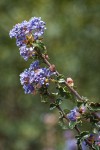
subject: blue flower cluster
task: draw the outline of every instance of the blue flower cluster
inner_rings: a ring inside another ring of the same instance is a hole
[[[25,60],[27,61],[29,57],[30,58],[32,57],[35,56],[35,52],[34,47],[30,47],[22,46],[18,49],[20,50],[20,54],[24,59]]]
[[[38,43],[41,37],[44,33],[45,28],[46,30],[45,24],[46,23],[42,21],[40,17],[39,18],[35,17],[33,17],[28,21],[24,21],[21,23],[16,24],[10,32],[9,34],[11,38],[15,37],[16,39],[16,44],[19,48],[20,52],[20,54],[27,62],[28,58],[38,55],[36,53],[36,51],[34,45]],[[44,87],[42,86],[48,87],[51,75],[55,74],[55,72],[50,70],[49,68],[41,68],[39,64],[39,61],[35,61],[30,65],[29,69],[23,70],[25,71],[20,74],[20,78],[21,84],[22,84],[25,91],[25,93],[30,94],[34,93],[42,87]]]
[[[77,121],[78,117],[79,119],[81,114],[78,112],[78,108],[76,107],[72,110],[71,111],[68,115],[67,113],[67,118],[71,121]]]
[[[34,56],[35,53],[34,48],[32,44],[33,42],[37,40],[44,34],[44,30],[46,29],[45,24],[46,23],[42,21],[40,17],[39,18],[35,17],[32,18],[28,21],[24,21],[21,23],[16,24],[10,32],[9,34],[11,38],[15,37],[16,39],[16,44],[19,48],[20,46],[20,55],[26,60],[28,60],[29,57]]]
[[[54,75],[55,73],[56,72],[52,72],[49,68],[40,68],[39,62],[38,60],[34,62],[30,65],[29,69],[27,69],[23,72],[20,74],[20,78],[21,84],[22,84],[26,94],[30,94],[34,93],[38,90],[43,86],[48,87],[49,83],[49,82],[51,75]]]

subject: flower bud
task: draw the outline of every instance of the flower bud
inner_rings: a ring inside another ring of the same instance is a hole
[[[53,64],[49,67],[50,71],[55,72],[55,65]]]
[[[74,86],[74,82],[73,82],[72,78],[68,77],[70,78],[67,78],[67,82],[69,86],[73,87]]]
[[[87,109],[85,105],[84,107],[84,104],[82,104],[79,109],[79,113],[84,114],[85,113]]]
[[[46,55],[45,53],[45,57],[48,61],[49,57],[47,54]]]

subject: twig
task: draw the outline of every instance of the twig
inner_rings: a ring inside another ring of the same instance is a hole
[[[65,83],[68,88],[79,100],[84,101],[81,96],[76,92],[78,91],[75,91],[72,87],[71,88],[65,80]],[[44,54],[42,54],[42,57],[44,61],[49,67],[52,66],[50,62],[46,59]],[[56,69],[56,73],[58,77],[60,75],[58,71]]]
[[[65,84],[71,92],[72,93],[76,96],[79,100],[84,101],[81,96],[76,92],[78,91],[76,91],[71,87],[70,87],[66,81],[65,82],[64,80]],[[62,109],[58,104],[56,107],[61,113],[62,111],[63,118],[65,118],[69,123],[69,120],[65,114]],[[50,62],[46,59],[44,54],[42,54],[42,57],[45,63],[50,67],[52,66]],[[89,142],[86,138],[85,140],[86,144],[92,149],[95,150],[92,146],[90,142],[89,144]],[[75,128],[75,129],[78,133],[79,135],[81,132],[77,126],[76,124],[74,128]],[[58,71],[56,69],[55,71],[57,76],[59,76],[60,75]],[[50,95],[48,92],[49,96],[50,96]],[[53,101],[54,103],[54,100]]]

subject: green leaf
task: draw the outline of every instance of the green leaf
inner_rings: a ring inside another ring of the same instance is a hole
[[[83,101],[86,103],[88,102],[88,98],[86,97],[84,97],[82,96]]]
[[[86,136],[89,135],[89,131],[84,131],[80,133],[81,138]]]
[[[58,94],[58,92],[54,93],[52,93],[52,96],[57,96]]]
[[[65,129],[69,129],[69,127],[67,125],[63,124],[62,129],[67,130]]]
[[[37,50],[41,52],[42,53],[46,54],[47,52],[46,48],[44,44],[45,43],[40,42],[40,40],[37,40],[36,43],[34,43],[32,44],[34,48],[39,48]]]
[[[100,111],[100,103],[93,103],[93,102],[89,104],[89,109],[93,111]]]
[[[94,123],[98,123],[99,121],[99,119],[95,117],[95,116],[91,114],[90,117],[90,122]]]
[[[96,123],[95,122],[95,126],[99,129],[100,128],[100,124]]]
[[[100,146],[96,146],[96,145],[91,147],[95,148],[95,150],[100,150]]]
[[[69,129],[68,125],[65,123],[63,118],[59,118],[59,122],[58,123],[62,128],[63,129]]]
[[[54,110],[52,109],[56,108],[56,104],[52,103],[50,105],[50,110]]]
[[[58,83],[65,83],[65,80],[62,78],[58,80]]]
[[[82,122],[83,121],[79,120],[77,121],[70,121],[69,124],[70,129],[73,129],[76,125],[80,124],[81,126]]]
[[[61,97],[65,97],[67,100],[67,98],[71,98],[71,96],[68,90],[67,92],[65,89],[65,87],[63,87],[59,85],[58,85],[57,89],[59,90],[59,95],[61,95]]]
[[[79,107],[84,103],[82,101],[77,100],[77,107]]]
[[[62,99],[58,98],[56,100],[56,104],[59,105],[62,103]]]
[[[57,77],[57,80],[61,80],[59,79],[63,78],[65,77],[61,74],[60,73]]]
[[[89,132],[88,131],[84,131],[82,132],[78,135],[74,137],[77,139],[77,143],[80,148],[81,145],[82,140],[83,141],[90,136]],[[82,149],[78,149],[80,150]]]
[[[43,49],[44,49],[44,43],[40,42],[40,40],[37,40],[36,42],[37,46],[38,46]]]
[[[70,129],[73,129],[77,123],[78,122],[70,121],[69,124]]]
[[[77,143],[79,146],[81,142],[80,139],[77,138]]]
[[[98,131],[95,127],[93,130],[93,133],[98,134]]]
[[[82,141],[88,138],[90,135],[88,131],[84,131],[82,132],[78,135],[76,136],[77,140]]]
[[[68,114],[70,111],[71,110],[65,109],[63,110],[65,114]]]
[[[63,124],[63,118],[59,118],[59,122],[58,122],[61,127]]]

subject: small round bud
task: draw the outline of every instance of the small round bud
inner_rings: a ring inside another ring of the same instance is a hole
[[[85,113],[87,109],[85,105],[84,107],[84,104],[82,104],[79,109],[79,113],[84,114]]]
[[[49,57],[47,54],[46,55],[45,53],[45,57],[48,61]]]
[[[68,77],[70,78],[66,78],[68,79],[66,80],[69,86],[73,87],[74,86],[74,82],[73,82],[72,78]]]

